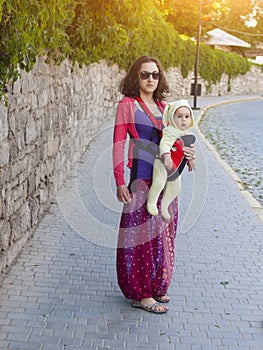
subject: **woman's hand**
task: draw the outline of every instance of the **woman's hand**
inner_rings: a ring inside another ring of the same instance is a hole
[[[121,185],[117,187],[117,197],[120,202],[127,203],[131,202],[131,198],[128,188],[127,189],[126,185]]]
[[[195,147],[193,143],[192,145],[189,146],[191,147],[183,147],[183,149],[185,156],[187,160],[194,160],[195,158]]]

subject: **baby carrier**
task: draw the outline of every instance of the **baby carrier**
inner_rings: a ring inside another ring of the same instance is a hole
[[[142,109],[153,123],[153,130],[149,140],[147,143],[142,140],[133,138],[132,141],[134,143],[133,154],[133,159],[131,175],[131,191],[136,193],[136,183],[138,167],[139,151],[143,150],[150,153],[155,157],[159,155],[159,145],[153,141],[158,134],[161,139],[163,125],[162,120],[157,120],[149,109],[144,102],[140,97],[136,97],[136,99],[140,105]],[[157,105],[160,110],[161,114],[163,114],[164,108],[163,104],[161,102],[157,102]]]

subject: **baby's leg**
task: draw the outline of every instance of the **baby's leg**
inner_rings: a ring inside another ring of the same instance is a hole
[[[158,214],[157,203],[159,196],[165,185],[167,178],[167,172],[163,164],[160,159],[156,159],[154,162],[153,175],[152,185],[151,186],[148,195],[147,208],[148,212],[152,215],[156,215]]]
[[[173,181],[167,181],[164,191],[161,204],[161,209],[163,218],[167,220],[170,220],[170,215],[168,210],[169,206],[173,200],[177,197],[180,191],[181,187],[181,180],[180,176]]]

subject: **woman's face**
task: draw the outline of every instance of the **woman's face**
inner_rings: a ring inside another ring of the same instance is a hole
[[[139,72],[139,84],[140,92],[143,94],[153,94],[157,87],[159,82],[159,70],[155,62],[145,62],[147,63],[143,63]],[[148,75],[150,74],[148,73],[154,73],[152,74]]]

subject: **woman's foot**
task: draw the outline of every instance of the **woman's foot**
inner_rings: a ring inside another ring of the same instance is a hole
[[[166,294],[167,295],[159,296],[155,296],[154,299],[159,302],[164,303],[168,303],[170,300],[169,296]]]
[[[141,308],[145,310],[146,311],[154,313],[165,313],[169,310],[168,309],[166,306],[162,305],[159,303],[153,298],[145,298],[140,301],[133,301],[132,304],[133,307]]]

